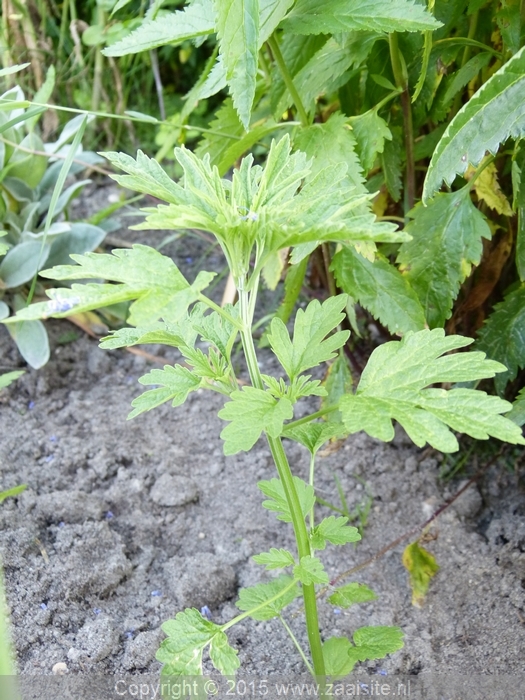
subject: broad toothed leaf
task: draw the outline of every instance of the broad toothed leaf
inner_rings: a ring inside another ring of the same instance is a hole
[[[224,441],[224,455],[231,455],[241,451],[249,451],[258,440],[263,431],[267,432],[271,437],[277,437],[282,431],[284,421],[293,417],[293,407],[291,402],[285,398],[277,400],[268,392],[252,387],[244,387],[239,391],[235,391],[230,395],[230,399],[219,412],[218,416],[224,420],[232,422],[222,430],[221,437]]]
[[[423,198],[424,203],[440,188],[442,181],[452,185],[456,175],[464,173],[469,164],[475,167],[482,161],[487,151],[495,154],[498,148],[508,137],[519,138],[525,133],[525,112],[523,98],[525,90],[525,47],[524,47],[486,81],[474,96],[466,103],[449,124],[433,154],[424,185]]]
[[[397,420],[419,448],[427,442],[441,452],[452,452],[458,449],[458,441],[449,428],[463,432],[478,439],[487,439],[490,435],[514,444],[525,444],[519,428],[501,414],[510,411],[510,403],[481,391],[466,389],[447,390],[428,388],[432,384],[462,382],[491,377],[506,369],[501,364],[485,358],[485,354],[477,352],[461,353],[443,356],[443,354],[469,345],[473,340],[459,336],[446,337],[442,329],[409,332],[401,341],[388,342],[374,350],[363,373],[355,395],[345,395],[339,403],[345,426],[352,433],[363,430],[372,436],[387,442],[394,437],[393,419]]]
[[[162,675],[169,676],[202,676],[202,657],[203,651],[208,645],[211,660],[217,670],[224,675],[234,675],[240,664],[237,655],[237,651],[230,646],[226,635],[218,625],[205,619],[198,610],[191,608],[178,613],[175,618],[165,622],[161,627],[168,637],[162,643],[156,656],[157,660],[163,664]]]
[[[355,662],[350,659],[348,653],[352,646],[351,642],[345,637],[331,637],[323,643],[322,648],[326,675],[335,679],[339,678],[343,678],[349,674],[353,669]]]
[[[169,44],[173,46],[179,45],[185,41],[209,35],[215,31],[215,16],[211,0],[197,0],[180,11],[163,14],[152,20],[146,20],[136,29],[127,36],[103,50],[103,54],[110,57],[122,56],[147,51]]]
[[[513,421],[519,426],[523,426],[525,423],[525,387],[519,393],[512,405],[512,410],[508,413],[506,417]]]
[[[329,542],[335,545],[342,545],[361,540],[361,536],[355,527],[347,525],[348,517],[329,516],[321,521],[313,530],[310,535],[311,544],[314,549],[321,550],[325,549],[327,543]]]
[[[351,246],[347,246],[334,256],[333,267],[338,285],[378,319],[393,333],[412,331],[424,328],[425,320],[423,309],[415,292],[407,281],[393,265],[383,258],[378,257],[372,262],[361,255]]]
[[[389,32],[398,31],[423,31],[436,29],[442,25],[422,6],[411,0],[355,0],[326,0],[322,4],[316,0],[298,0],[283,26],[288,31],[301,34],[313,34],[343,32],[358,30],[368,30]]]
[[[355,662],[369,660],[380,659],[404,647],[403,638],[403,632],[399,627],[381,626],[370,626],[357,629],[353,636],[354,646],[349,649],[348,654],[351,660]]]
[[[289,9],[295,0],[259,0],[260,10],[260,26],[259,45],[261,45],[272,35],[274,31],[283,19]]]
[[[377,596],[368,586],[354,582],[341,587],[328,597],[328,602],[335,606],[346,609],[355,604],[364,603],[377,599]]]
[[[285,568],[296,563],[293,556],[288,550],[272,548],[268,551],[252,557],[256,563],[264,566],[268,570]]]
[[[401,266],[404,278],[408,281],[419,297],[424,309],[430,327],[442,327],[451,314],[453,303],[457,296],[462,283],[469,274],[473,265],[479,264],[482,253],[482,238],[490,239],[491,231],[483,215],[471,202],[469,187],[456,192],[438,194],[426,207],[419,205],[410,212],[412,219],[405,229],[413,239],[401,245],[397,261]]]
[[[272,320],[268,337],[269,343],[284,369],[292,380],[306,370],[335,357],[335,351],[345,343],[349,335],[349,331],[340,331],[326,338],[329,333],[340,324],[344,316],[342,312],[347,300],[345,294],[330,298],[321,304],[316,300],[312,301],[304,311],[300,309],[297,313],[294,326],[293,342],[285,325],[278,317]]]
[[[251,587],[239,589],[239,599],[235,604],[241,611],[246,611],[255,610],[249,615],[256,620],[263,621],[271,619],[275,617],[299,595],[299,589],[297,584],[292,576],[283,575],[268,583],[262,583]]]
[[[197,299],[201,290],[208,286],[214,274],[201,271],[193,284],[189,284],[172,261],[148,246],[134,245],[132,249],[116,249],[111,255],[91,253],[71,256],[78,265],[62,265],[39,273],[45,277],[60,280],[99,278],[122,284],[74,284],[70,290],[64,288],[48,290],[51,301],[34,304],[19,312],[16,318],[25,319],[56,317],[67,317],[73,308],[76,313],[130,300],[137,300],[130,306],[129,324],[134,325],[145,325],[162,318],[169,322],[176,322],[184,315],[189,305]]]
[[[385,145],[385,140],[392,141],[392,134],[384,119],[378,115],[377,111],[373,109],[361,115],[352,117],[348,120],[357,142],[357,151],[363,168],[367,173],[373,166],[377,155],[383,153]]]
[[[323,584],[328,583],[329,579],[328,575],[324,569],[322,562],[317,558],[309,555],[301,557],[300,564],[295,565],[293,571],[295,578],[305,585],[316,584]]]
[[[525,285],[507,295],[502,303],[496,304],[495,309],[479,332],[479,339],[475,346],[485,352],[491,358],[504,364],[508,370],[495,377],[495,385],[498,392],[503,393],[506,384],[517,376],[518,369],[525,368]]]
[[[214,4],[217,15],[217,31],[220,43],[220,48],[226,70],[226,77],[232,95],[233,101],[244,127],[248,130],[254,97],[258,64],[259,34],[259,0],[215,0]]]
[[[257,485],[264,495],[271,499],[263,502],[262,506],[277,513],[277,519],[286,522],[292,522],[292,518],[286,497],[283,485],[280,479],[274,478],[268,481],[260,481]],[[304,518],[310,512],[315,502],[315,492],[312,486],[311,486],[295,475],[293,481]]]
[[[166,365],[163,370],[155,369],[139,379],[140,383],[147,386],[152,384],[159,387],[148,391],[133,400],[132,405],[135,409],[129,414],[128,419],[133,418],[142,413],[150,410],[168,401],[172,401],[172,406],[178,406],[184,403],[189,393],[198,389],[201,384],[201,378],[186,368],[179,365],[172,366]]]

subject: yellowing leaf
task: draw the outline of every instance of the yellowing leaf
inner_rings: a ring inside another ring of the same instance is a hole
[[[412,604],[417,607],[422,607],[431,580],[436,574],[440,568],[433,555],[423,548],[419,546],[419,540],[406,547],[403,553],[402,560],[403,564],[408,571],[410,576],[410,584],[412,591]]]
[[[479,199],[483,201],[492,209],[505,216],[513,216],[514,213],[508,199],[502,191],[498,180],[496,167],[494,163],[490,163],[481,173],[474,183],[473,187]],[[472,177],[474,170],[470,167],[465,176],[468,180]]]

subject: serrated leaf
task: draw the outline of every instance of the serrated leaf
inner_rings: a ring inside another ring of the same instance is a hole
[[[285,16],[288,10],[295,0],[260,0],[260,20],[259,47],[269,38]]]
[[[366,585],[353,582],[341,587],[332,593],[328,598],[329,603],[340,608],[346,609],[355,604],[363,603],[377,599],[377,595]]]
[[[495,13],[495,18],[499,28],[506,48],[514,54],[519,50],[520,46],[523,12],[520,0],[502,0],[500,9]]]
[[[236,330],[232,323],[216,312],[212,311],[213,312],[193,317],[191,323],[194,330],[200,335],[201,339],[214,345],[225,358],[230,355],[228,347],[232,334]],[[238,310],[230,305],[225,305],[224,309],[230,313],[234,318],[238,315]]]
[[[442,25],[425,8],[411,0],[390,0],[386,3],[381,0],[327,0],[320,5],[317,0],[298,0],[283,26],[288,31],[301,34],[313,34],[343,32],[358,30],[370,30],[382,32],[405,31],[422,31],[436,29]]]
[[[514,213],[505,195],[501,189],[498,179],[498,172],[494,163],[490,163],[479,175],[474,182],[473,187],[479,199],[485,202],[488,206],[499,214],[512,217]],[[470,179],[468,171],[466,177]]]
[[[285,325],[278,317],[272,320],[268,340],[275,354],[291,380],[306,370],[335,357],[335,351],[345,343],[349,335],[349,331],[340,331],[326,338],[329,333],[340,324],[345,315],[341,311],[346,303],[346,295],[328,298],[322,305],[317,300],[311,301],[306,310],[299,309],[295,318],[293,342]]]
[[[444,180],[448,184],[452,184],[456,175],[464,173],[469,164],[475,167],[481,162],[486,152],[495,153],[500,144],[510,136],[518,138],[525,133],[525,109],[522,96],[525,90],[525,46],[483,85],[480,89],[463,107],[449,124],[432,157],[425,181],[422,202],[427,203],[429,199],[439,188]]]
[[[419,545],[419,541],[416,541],[406,547],[403,553],[402,561],[410,576],[410,584],[412,591],[412,604],[417,607],[422,607],[431,580],[436,574],[440,568],[435,559],[436,558],[424,548]]]
[[[101,153],[113,166],[125,171],[128,175],[111,175],[112,179],[116,180],[121,186],[139,192],[144,193],[174,204],[183,204],[188,203],[188,197],[183,188],[174,182],[165,172],[157,161],[146,156],[142,151],[138,149],[136,160],[126,154],[115,152],[105,152]]]
[[[277,513],[277,519],[286,522],[292,522],[292,518],[281,479],[274,478],[270,480],[258,482],[257,487],[271,500],[263,501],[263,507]],[[297,476],[293,476],[293,481],[304,518],[310,512],[315,503],[315,491],[312,487]]]
[[[275,130],[277,124],[271,119],[255,126],[247,132],[240,120],[231,98],[227,98],[215,114],[215,118],[210,124],[209,131],[200,142],[195,152],[200,158],[209,153],[211,165],[216,165],[221,176],[225,174],[234,164],[243,155],[258,141],[264,136]]]
[[[314,422],[294,427],[284,427],[283,436],[298,442],[307,448],[312,455],[316,453],[327,441],[337,437],[342,437],[346,434],[346,430],[342,424],[329,422],[315,423]]]
[[[371,626],[359,628],[354,634],[353,639],[355,646],[351,647],[348,652],[349,658],[355,663],[359,661],[371,660],[383,658],[388,655],[400,649],[404,646],[403,639],[403,633],[400,628],[387,626]]]
[[[481,52],[472,58],[453,75],[447,85],[447,89],[443,99],[443,103],[449,103],[456,95],[461,90],[485,67],[486,67],[492,58],[492,54],[488,52]]]
[[[217,16],[217,31],[220,43],[220,48],[226,70],[226,76],[232,97],[234,105],[245,128],[248,129],[254,97],[258,64],[259,32],[259,0],[215,0],[214,4]]]
[[[175,347],[186,344],[183,338],[178,332],[178,330],[173,331],[169,330],[169,325],[160,322],[153,328],[124,328],[114,332],[100,341],[100,347],[106,349],[115,349],[123,347],[130,347],[139,344],[160,344]]]
[[[357,152],[364,170],[367,172],[373,167],[377,154],[383,153],[384,150],[385,140],[392,140],[392,134],[384,119],[380,117],[374,108],[365,113],[351,118],[348,121],[354,133],[357,143]]]
[[[205,647],[209,646],[210,657],[216,669],[224,675],[234,675],[239,663],[236,650],[229,645],[226,634],[222,630],[220,626],[206,619],[196,609],[192,608],[178,613],[174,619],[169,620],[161,626],[167,637],[162,643],[156,657],[163,665],[162,675],[171,676],[202,676],[202,654]]]
[[[325,674],[335,679],[346,677],[352,671],[355,664],[349,657],[349,652],[352,647],[351,642],[345,637],[330,637],[322,646],[323,655],[325,666]]]
[[[114,57],[138,53],[151,50],[168,44],[172,46],[179,45],[185,41],[207,36],[215,31],[215,15],[212,0],[197,0],[180,11],[163,14],[152,20],[145,20],[140,26],[125,37],[105,48],[102,52],[105,56]]]
[[[514,444],[525,444],[519,428],[500,414],[510,410],[510,403],[476,390],[462,389],[444,390],[423,388],[433,384],[462,382],[491,377],[504,370],[503,365],[485,358],[484,353],[472,352],[442,356],[443,354],[470,344],[473,340],[459,336],[445,337],[443,329],[408,332],[401,341],[388,342],[374,350],[364,371],[355,395],[346,395],[339,401],[345,427],[352,433],[361,430],[384,441],[390,441],[394,436],[393,418],[401,424],[415,444],[421,447],[427,442],[440,451],[449,452],[458,450],[457,439],[447,426],[484,440],[490,435]]]
[[[363,257],[351,246],[346,246],[334,256],[332,265],[338,285],[347,293],[375,316],[393,333],[400,333],[424,328],[426,321],[424,312],[416,293],[407,279],[392,265],[385,259],[378,257],[372,262]]]
[[[91,253],[70,256],[79,264],[58,266],[40,273],[44,277],[61,280],[98,278],[122,284],[75,284],[69,289],[62,288],[46,290],[51,301],[34,304],[19,312],[13,320],[55,317],[67,317],[73,308],[76,313],[135,299],[131,306],[128,320],[130,324],[139,326],[154,322],[160,318],[173,323],[184,315],[189,305],[195,301],[202,290],[208,286],[214,273],[200,272],[193,284],[188,283],[170,258],[165,257],[152,248],[137,244],[131,249],[116,249],[111,255]]]
[[[252,557],[256,563],[264,566],[268,570],[285,568],[294,564],[295,564],[295,560],[292,554],[288,550],[271,548],[269,552],[259,554]]]
[[[402,182],[402,156],[403,150],[401,136],[401,130],[396,126],[391,128],[392,140],[384,142],[384,146],[383,151],[380,155],[382,169],[388,191],[395,202],[399,201],[401,196]]]
[[[278,437],[282,431],[284,421],[293,417],[293,405],[287,398],[276,399],[268,392],[252,387],[243,387],[242,390],[232,392],[230,399],[218,413],[219,418],[232,422],[222,430],[221,437],[224,441],[224,455],[231,455],[241,451],[250,451],[264,430],[272,437]]]
[[[516,378],[518,370],[525,368],[525,286],[522,286],[506,296],[503,302],[496,305],[493,312],[478,333],[479,339],[476,343],[476,347],[487,353],[488,357],[502,363],[508,369],[495,378],[495,384],[497,392],[502,394],[507,383]]]
[[[313,159],[312,172],[314,174],[327,167],[332,167],[343,162],[347,167],[345,181],[340,185],[349,189],[355,188],[357,192],[365,192],[363,171],[356,153],[356,141],[352,132],[347,125],[347,118],[339,113],[335,113],[323,124],[315,124],[300,130],[295,138],[294,145],[309,157]]]
[[[401,245],[397,261],[401,266],[403,274],[417,294],[422,303],[429,327],[441,327],[450,316],[453,303],[457,296],[462,283],[470,273],[472,266],[479,264],[483,250],[482,238],[490,239],[491,231],[483,215],[470,201],[469,187],[452,193],[440,193],[425,207],[420,204],[409,213],[412,219],[405,229],[412,236],[412,240]]]
[[[310,534],[311,545],[313,549],[324,550],[328,542],[335,545],[342,545],[361,540],[361,536],[355,527],[347,525],[348,517],[329,516],[321,521],[312,531]]]
[[[259,608],[250,614],[253,619],[261,621],[272,619],[280,614],[281,610],[291,603],[299,594],[299,590],[297,584],[292,576],[283,575],[270,582],[250,587],[240,589],[239,594],[239,599],[235,604],[242,612]]]
[[[338,404],[341,397],[346,393],[350,393],[353,385],[353,379],[349,361],[343,348],[334,362],[330,364],[323,385],[327,392],[326,397],[321,400],[321,408],[327,408]],[[325,416],[325,420],[329,423],[339,424],[340,428],[344,428],[341,424],[341,416],[339,411],[329,413]],[[347,315],[348,313],[348,304],[347,306]]]
[[[324,569],[322,562],[318,558],[308,555],[301,557],[300,563],[294,566],[293,573],[296,580],[300,581],[303,585],[320,584],[328,583],[329,579],[328,575]]]
[[[134,409],[127,417],[131,419],[144,412],[152,409],[168,401],[172,401],[172,406],[178,406],[184,403],[189,393],[198,389],[201,383],[201,378],[186,368],[179,365],[172,366],[166,365],[163,370],[155,369],[140,378],[139,383],[146,385],[158,385],[158,388],[147,391],[132,401]]]
[[[512,410],[505,416],[514,422],[519,426],[523,426],[525,423],[525,387],[519,393],[512,405]],[[1,382],[1,376],[0,379]]]

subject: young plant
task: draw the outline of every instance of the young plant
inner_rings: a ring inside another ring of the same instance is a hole
[[[383,657],[402,647],[402,631],[395,627],[364,627],[355,631],[352,640],[335,636],[322,640],[318,622],[316,587],[330,582],[319,555],[327,545],[341,546],[360,539],[357,529],[348,525],[348,518],[333,515],[318,521],[315,514],[314,464],[316,451],[330,438],[362,431],[387,442],[394,437],[393,419],[400,423],[418,447],[427,443],[447,453],[459,449],[453,429],[483,440],[491,436],[517,444],[525,444],[519,427],[502,415],[512,408],[507,402],[474,389],[439,387],[493,376],[506,369],[480,352],[455,352],[473,341],[459,336],[446,337],[442,329],[410,331],[401,339],[381,345],[372,354],[355,392],[346,392],[332,404],[294,421],[294,407],[302,398],[326,395],[320,380],[312,378],[311,370],[334,359],[350,333],[339,328],[349,299],[344,294],[313,302],[296,313],[292,335],[279,317],[272,320],[267,342],[282,368],[277,377],[260,373],[252,330],[261,275],[276,267],[280,251],[293,246],[296,252],[320,241],[332,241],[351,252],[379,241],[406,241],[407,235],[387,223],[377,223],[360,188],[347,186],[351,175],[342,164],[324,169],[301,152],[291,152],[289,137],[272,143],[265,166],[255,165],[251,156],[244,158],[230,179],[222,179],[207,157],[202,160],[182,147],[175,152],[184,175],[179,184],[171,180],[156,162],[139,153],[136,159],[112,152],[105,157],[127,174],[114,176],[121,185],[162,199],[168,203],[146,210],[147,220],[134,228],[199,229],[213,233],[224,252],[238,291],[238,305],[221,308],[203,293],[214,274],[202,271],[190,284],[170,259],[142,244],[110,254],[74,255],[75,265],[61,265],[41,274],[55,280],[106,279],[107,283],[96,282],[49,290],[50,301],[28,306],[14,320],[64,316],[73,309],[80,311],[130,300],[129,320],[133,328],[120,329],[102,341],[102,348],[116,348],[147,343],[162,343],[179,348],[184,362],[148,372],[139,383],[152,387],[134,400],[130,418],[170,401],[174,407],[183,404],[189,393],[201,388],[222,394],[226,400],[218,415],[227,423],[221,433],[225,455],[251,450],[263,434],[268,442],[278,476],[257,484],[267,500],[262,505],[293,526],[297,550],[273,548],[254,557],[266,569],[286,572],[271,581],[241,590],[237,605],[242,613],[224,625],[213,624],[195,609],[185,610],[163,625],[167,636],[158,654],[165,675],[201,675],[203,651],[207,649],[212,663],[222,674],[233,675],[239,666],[236,650],[228,642],[226,630],[247,616],[262,621],[278,616],[299,594],[303,597],[310,654],[301,649],[306,666],[317,679],[346,676],[358,661]],[[292,472],[282,438],[302,443],[312,455],[310,479],[307,483]],[[365,587],[353,583],[332,592],[328,602],[342,607],[373,598],[373,593]],[[232,348],[240,335],[251,385],[239,385],[232,361]],[[199,338],[209,344],[207,353],[194,345]]]

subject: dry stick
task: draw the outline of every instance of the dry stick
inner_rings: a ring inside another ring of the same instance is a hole
[[[406,532],[374,554],[372,557],[344,572],[331,581],[329,586],[327,586],[318,593],[318,597],[324,595],[330,588],[346,578],[365,568],[379,559],[392,549],[405,540],[416,535],[427,527],[434,521],[458,499],[472,484],[476,482],[497,459],[504,453],[508,446],[503,444],[499,451],[460,489],[449,499],[443,504],[422,524]]]

